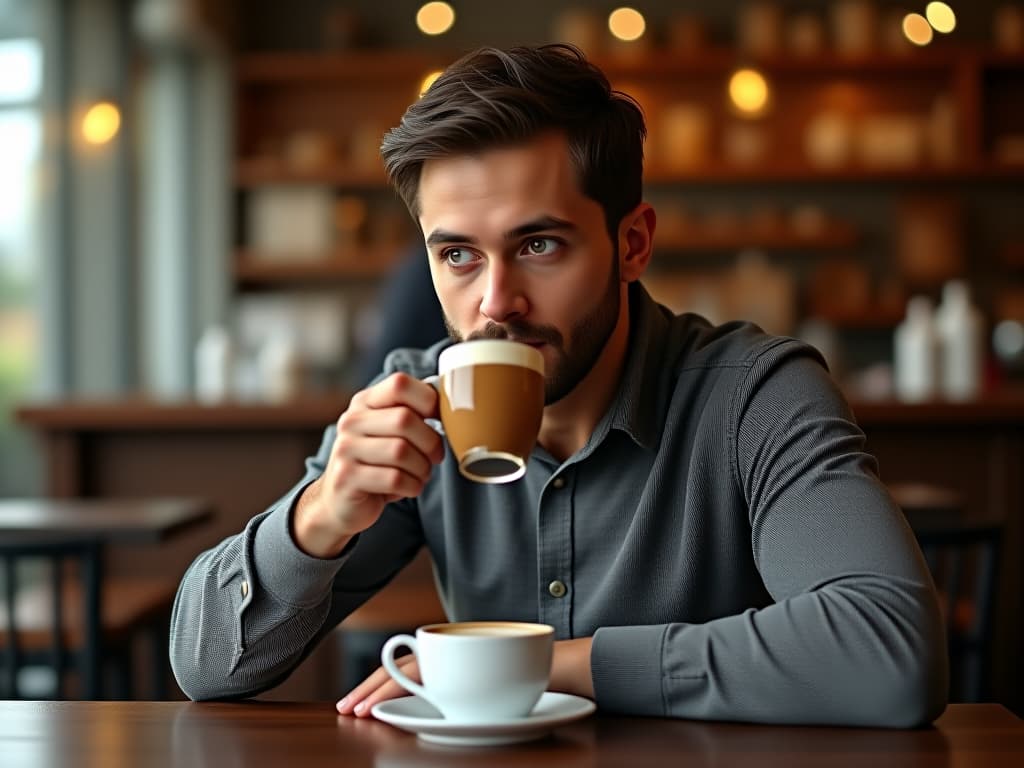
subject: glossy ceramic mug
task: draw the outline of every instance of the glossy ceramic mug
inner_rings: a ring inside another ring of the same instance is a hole
[[[469,723],[494,722],[527,716],[545,691],[549,681],[552,661],[554,630],[550,625],[507,621],[481,621],[436,624],[419,627],[415,637],[406,634],[393,636],[384,645],[381,656],[383,665],[394,680],[407,690],[429,702],[448,720]],[[402,672],[395,660],[395,652],[402,647],[409,648],[417,660],[422,684],[415,682]]]
[[[427,378],[439,391],[441,423],[462,475],[473,481],[492,484],[510,482],[522,477],[539,432],[544,409],[544,361],[540,351],[528,345],[506,340],[474,340],[453,345],[443,350],[439,356],[438,376]]]

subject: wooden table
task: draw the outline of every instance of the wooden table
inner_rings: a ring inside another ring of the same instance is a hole
[[[337,716],[330,705],[259,702],[194,704],[177,702],[0,702],[0,761],[3,765],[39,768],[110,766],[187,766],[191,768],[259,768],[263,766],[331,767],[514,766],[573,768],[577,766],[684,766],[814,768],[954,767],[1024,766],[1024,723],[996,704],[952,705],[933,727],[916,731],[762,726],[598,715],[557,729],[550,737],[531,743],[496,748],[459,748],[432,746],[381,722]]]
[[[83,692],[86,699],[97,699],[100,694],[102,592],[104,547],[110,544],[157,544],[208,519],[212,513],[211,505],[196,499],[94,499],[86,500],[0,500],[0,557],[7,565],[7,604],[14,604],[12,557],[64,555],[79,558],[82,583],[84,638],[82,657]],[[15,677],[17,664],[12,661],[10,668],[12,689],[16,687]],[[8,653],[14,653],[14,645],[8,643]]]

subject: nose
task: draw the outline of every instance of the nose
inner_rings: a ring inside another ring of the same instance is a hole
[[[500,323],[525,315],[528,309],[528,302],[515,267],[510,265],[499,259],[494,259],[489,263],[485,277],[486,283],[480,305],[480,313],[492,321]]]

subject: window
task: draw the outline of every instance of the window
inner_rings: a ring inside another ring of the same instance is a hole
[[[37,491],[32,449],[27,436],[15,429],[11,419],[12,405],[31,394],[36,376],[40,345],[36,287],[40,248],[40,183],[39,174],[42,145],[42,113],[43,53],[41,40],[32,34],[35,0],[0,0],[0,496],[26,495]]]

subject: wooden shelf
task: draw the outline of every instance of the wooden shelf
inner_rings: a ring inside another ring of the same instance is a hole
[[[880,330],[893,329],[903,320],[904,314],[903,310],[885,307],[867,307],[856,311],[841,311],[813,308],[807,313],[809,317],[817,318],[837,327],[845,329],[864,330]]]
[[[645,183],[661,185],[703,183],[765,182],[883,183],[953,182],[1004,178],[1013,179],[1024,178],[1024,167],[1004,164],[961,164],[951,166],[922,166],[902,168],[888,168],[854,165],[833,169],[824,169],[806,165],[766,166],[762,165],[732,166],[722,164],[710,165],[687,171],[674,171],[653,166],[644,171]]]
[[[330,281],[375,280],[387,276],[393,268],[398,247],[391,249],[367,246],[365,250],[332,253],[316,259],[305,256],[289,258],[283,254],[275,255],[272,259],[266,255],[244,250],[237,252],[234,267],[234,277],[239,284],[250,287]]]
[[[791,75],[804,79],[817,76],[902,74],[907,73],[947,73],[966,61],[973,63],[972,52],[956,48],[939,48],[924,50],[909,50],[904,53],[873,52],[866,55],[847,55],[828,51],[807,56],[787,55],[751,57],[729,48],[709,47],[700,50],[682,54],[663,50],[633,57],[595,57],[594,62],[612,79],[622,77],[656,77],[687,74],[727,74],[739,66],[754,66],[770,75]]]
[[[434,70],[443,68],[457,59],[460,54],[391,50],[370,50],[339,53],[296,52],[247,54],[238,58],[234,74],[240,84],[267,82],[296,81],[304,82],[331,81],[385,82],[392,83],[397,79],[421,77]]]
[[[948,167],[928,166],[895,169],[854,166],[837,169],[822,169],[809,166],[743,166],[711,165],[689,171],[674,171],[654,166],[645,171],[644,178],[646,184],[663,185],[701,183],[774,182],[874,183],[879,182],[951,182],[1005,178],[1015,180],[1024,178],[1024,166],[989,163],[974,165],[962,164]],[[295,171],[268,162],[243,160],[236,165],[235,184],[243,188],[254,188],[263,186],[311,184],[342,188],[381,190],[388,187],[383,170],[378,173],[358,171],[346,167],[336,166],[310,171]]]
[[[625,77],[658,77],[685,74],[727,74],[740,65],[754,65],[770,74],[791,74],[801,78],[838,75],[947,72],[965,63],[998,68],[1024,68],[1024,56],[985,54],[957,47],[940,47],[896,53],[879,52],[858,56],[829,52],[805,56],[783,55],[763,57],[748,57],[731,48],[709,47],[686,53],[661,50],[633,56],[597,56],[592,59],[611,79]],[[245,54],[237,60],[235,74],[240,83],[295,81],[392,81],[397,78],[420,76],[454,62],[461,54],[455,51],[438,52],[395,50],[367,50],[338,53],[299,52]]]
[[[236,164],[235,175],[236,186],[244,188],[252,188],[275,185],[318,185],[371,190],[387,188],[386,176],[382,167],[378,172],[356,170],[342,166],[334,166],[312,171],[300,171],[287,168],[281,164],[259,160],[241,160]]]
[[[844,223],[832,223],[827,224],[826,231],[819,235],[804,236],[788,231],[761,233],[740,230],[735,232],[711,233],[697,231],[684,237],[656,238],[656,249],[660,252],[699,252],[734,251],[750,248],[780,251],[784,250],[799,251],[835,250],[853,247],[858,242],[858,234],[852,227]]]

